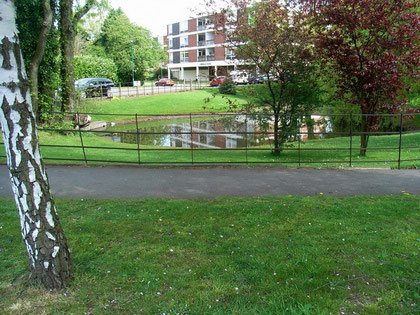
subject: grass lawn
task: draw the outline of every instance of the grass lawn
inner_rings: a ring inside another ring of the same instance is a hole
[[[290,150],[282,152],[280,157],[272,156],[270,146],[261,146],[249,148],[248,152],[242,151],[223,151],[219,150],[203,151],[196,150],[192,153],[188,150],[176,150],[167,147],[147,146],[141,145],[140,158],[142,163],[191,163],[192,156],[195,163],[221,162],[260,162],[294,166],[298,166],[299,152]],[[348,166],[348,163],[338,163],[335,161],[349,161],[349,149],[320,151],[316,149],[349,148],[349,137],[340,137],[331,139],[311,140],[301,144],[301,166],[318,167],[329,166],[333,167]],[[373,150],[375,148],[398,148],[399,140],[398,134],[390,136],[371,136],[369,142],[369,149],[366,157],[359,157],[360,137],[353,137],[353,146],[354,150],[352,155],[353,167],[397,167],[397,162],[381,162],[388,160],[398,160],[398,149],[390,150]],[[138,163],[137,144],[114,143],[111,139],[89,134],[83,136],[84,146],[101,147],[101,149],[88,148],[85,152],[88,160],[97,160],[124,163]],[[73,148],[68,146],[80,146],[80,139],[78,134],[64,136],[64,135],[40,132],[40,142],[44,145],[61,145],[66,147],[56,148],[42,146],[41,151],[47,163],[83,163],[82,161],[76,162],[63,161],[59,159],[84,159],[82,148]],[[420,149],[403,149],[401,153],[402,160],[418,160],[414,161],[402,162],[401,166],[407,168],[420,167]],[[420,133],[402,135],[402,147],[418,146],[420,142]],[[5,155],[4,146],[0,145],[0,155]],[[90,165],[101,165],[105,162],[89,162]],[[149,149],[163,148],[166,151],[154,151]],[[299,144],[295,143],[293,148],[297,148]],[[127,147],[130,151],[120,150]],[[1,158],[0,161],[4,162],[6,158]]]
[[[330,197],[284,197],[178,200],[57,200],[59,214],[72,250],[76,270],[75,279],[66,291],[54,294],[28,284],[28,261],[20,233],[19,221],[13,200],[0,200],[0,224],[0,313],[5,314],[84,314],[120,313],[167,314],[283,314],[350,314],[354,312],[366,314],[414,313],[419,310],[420,296],[419,286],[420,196],[402,196],[334,198]]]
[[[115,98],[109,101],[97,100],[88,100],[80,106],[77,111],[102,114],[116,114],[111,116],[101,115],[93,115],[93,120],[114,121],[133,119],[136,113],[140,115],[155,114],[163,115],[172,114],[200,113],[213,111],[220,112],[224,112],[228,110],[227,100],[219,94],[217,89],[205,89],[197,91],[176,93],[133,98]],[[241,94],[238,89],[238,95],[234,96],[229,96],[229,99],[243,105],[247,102],[245,96]],[[212,96],[216,93],[215,97]]]

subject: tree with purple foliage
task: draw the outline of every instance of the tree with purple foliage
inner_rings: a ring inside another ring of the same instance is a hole
[[[368,132],[373,131],[378,128],[379,122],[377,118],[369,115],[380,113],[396,113],[402,110],[407,101],[403,91],[407,89],[407,78],[419,76],[420,56],[419,48],[420,38],[420,18],[417,1],[409,0],[391,0],[387,1],[367,0],[338,0],[334,1],[316,0],[300,0],[310,17],[316,45],[319,56],[337,75],[336,80],[340,98],[349,98],[351,102],[358,105],[363,115],[362,122],[360,155],[365,157],[369,139]]]

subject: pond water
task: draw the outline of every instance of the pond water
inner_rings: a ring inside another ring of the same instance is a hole
[[[141,121],[139,124],[139,135],[136,134],[136,124],[118,125],[107,129],[109,132],[105,136],[110,138],[116,142],[136,144],[138,140],[141,145],[152,145],[165,147],[206,148],[210,149],[243,148],[258,145],[268,144],[272,141],[273,135],[269,133],[264,132],[259,119],[246,119],[244,115],[232,115],[219,117],[207,116],[202,116],[198,118],[194,118],[191,125],[189,119],[180,119],[175,121],[161,120],[147,123],[147,127],[142,127]],[[315,124],[314,132],[319,132],[322,128],[319,124]],[[305,142],[307,135],[302,135],[301,139]],[[306,128],[302,127],[300,132],[306,132]]]

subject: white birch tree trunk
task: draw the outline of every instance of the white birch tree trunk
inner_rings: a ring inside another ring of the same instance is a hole
[[[12,185],[21,225],[21,233],[27,250],[32,279],[48,288],[54,290],[64,288],[72,278],[73,266],[66,239],[58,218],[51,193],[47,176],[39,148],[35,117],[32,108],[29,87],[17,34],[18,33],[15,22],[15,6],[12,0],[0,0],[0,120]]]

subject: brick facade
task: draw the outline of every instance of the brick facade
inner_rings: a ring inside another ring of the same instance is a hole
[[[196,19],[192,19],[188,21],[188,32],[195,32],[197,29],[197,21]]]
[[[188,51],[189,55],[189,62],[197,62],[197,50],[193,49],[195,50],[190,50]]]

